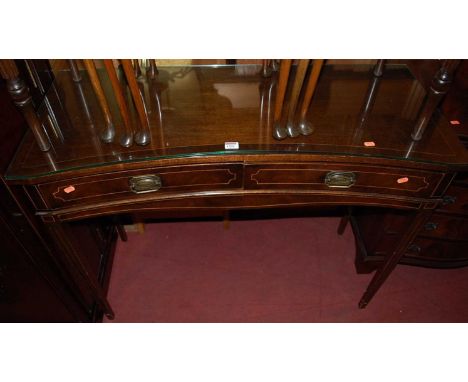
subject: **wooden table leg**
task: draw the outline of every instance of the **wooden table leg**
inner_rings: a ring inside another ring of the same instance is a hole
[[[20,111],[24,117],[28,125],[35,137],[37,143],[41,151],[47,151],[51,148],[50,143],[45,131],[42,126],[32,104],[32,99],[29,92],[29,89],[22,78],[20,78],[18,68],[13,60],[0,60],[0,76],[5,79],[7,83],[7,89],[16,106]]]
[[[372,298],[382,285],[394,269],[406,251],[408,247],[417,235],[417,233],[432,213],[432,209],[421,209],[416,215],[410,225],[401,238],[395,250],[386,257],[381,265],[377,270],[366,290],[359,303],[359,308],[365,308]]]
[[[115,315],[107,299],[104,291],[98,281],[96,276],[91,275],[88,271],[81,258],[76,251],[74,246],[70,241],[67,234],[64,229],[63,224],[65,223],[49,223],[47,227],[59,252],[62,261],[66,264],[67,270],[71,273],[75,280],[84,290],[88,289],[96,302],[102,309],[105,315],[110,319],[114,319]]]
[[[101,132],[100,136],[103,141],[108,143],[113,141],[115,134],[115,129],[108,104],[98,76],[94,62],[92,59],[84,59],[83,62],[90,78],[93,89],[98,99],[99,104],[104,115],[106,126]]]
[[[306,114],[309,108],[311,100],[314,94],[318,80],[324,62],[323,58],[314,60],[312,69],[306,88],[303,102],[302,103],[300,113],[299,123],[298,127],[301,134],[304,135],[310,135],[314,129],[311,123],[306,120]]]
[[[310,60],[306,59],[307,60],[299,60],[299,61],[292,90],[289,104],[288,115],[286,126],[288,136],[293,137],[293,138],[299,136],[300,132],[295,126],[294,119],[300,94],[306,73],[308,66]]]
[[[150,141],[150,132],[149,121],[144,102],[143,96],[140,91],[133,70],[130,59],[122,59],[121,61],[124,72],[127,80],[138,115],[141,129],[135,135],[135,142],[140,145],[147,145]]]
[[[279,77],[276,96],[274,112],[274,120],[273,137],[278,140],[286,139],[287,135],[286,129],[281,125],[282,110],[285,94],[286,93],[288,80],[292,62],[293,61],[289,59],[281,60]]]
[[[122,117],[124,130],[120,140],[120,144],[125,147],[130,147],[133,142],[133,132],[131,126],[129,112],[127,106],[118,77],[117,77],[113,63],[111,59],[103,60],[105,68],[109,76],[114,93],[116,99],[119,107],[120,112]]]

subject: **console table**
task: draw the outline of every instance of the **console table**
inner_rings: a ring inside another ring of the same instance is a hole
[[[138,75],[138,84],[148,117],[150,139],[147,145],[122,147],[117,136],[125,134],[117,100],[113,95],[112,85],[103,71],[98,72],[116,130],[116,140],[106,143],[99,139],[107,125],[88,76],[83,71],[78,82],[69,70],[54,71],[55,79],[42,103],[36,109],[48,136],[51,150],[44,152],[39,149],[32,133],[26,134],[6,174],[7,183],[16,193],[24,195],[36,215],[40,218],[49,238],[61,249],[56,253],[82,293],[92,296],[106,315],[112,319],[114,313],[96,276],[87,271],[86,260],[65,232],[69,223],[102,216],[136,215],[173,217],[201,214],[216,214],[235,209],[248,209],[331,205],[380,207],[411,212],[411,218],[396,239],[396,245],[381,261],[372,280],[359,303],[359,307],[365,307],[396,266],[428,218],[439,205],[456,174],[468,169],[468,155],[445,117],[437,112],[432,117],[425,133],[419,141],[411,137],[426,91],[406,65],[389,63],[378,80],[373,76],[373,65],[324,65],[306,117],[313,127],[311,135],[286,138],[279,141],[274,138],[273,109],[277,77],[261,77],[262,66],[241,65],[162,67],[157,75]],[[124,95],[128,106],[131,126],[136,130],[141,128],[136,107],[130,100],[130,91],[125,88]]]

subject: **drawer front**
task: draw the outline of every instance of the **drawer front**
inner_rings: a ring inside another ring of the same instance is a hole
[[[438,209],[439,211],[446,212],[461,214],[468,216],[468,187],[459,186],[454,185],[449,187]]]
[[[444,174],[428,172],[346,164],[315,164],[311,165],[287,164],[247,164],[245,175],[245,189],[289,189],[327,191],[342,191],[385,194],[412,197],[432,197],[439,184],[443,180]]]
[[[43,184],[36,187],[47,208],[53,209],[75,205],[128,199],[137,200],[146,196],[150,193],[157,195],[166,195],[180,193],[216,190],[234,189],[242,186],[242,164],[226,164],[222,165],[197,165],[168,167],[110,173],[97,176],[91,176]]]
[[[468,242],[454,242],[417,237],[409,247],[405,255],[407,257],[430,261],[457,261],[468,260]]]
[[[454,240],[464,240],[468,241],[468,218],[457,217],[453,216],[434,213],[431,217],[425,224],[419,233],[421,235],[430,237]]]

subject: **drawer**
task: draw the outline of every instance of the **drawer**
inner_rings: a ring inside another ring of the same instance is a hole
[[[407,250],[405,257],[407,257],[430,261],[459,261],[468,260],[468,242],[453,242],[434,239],[417,237]]]
[[[468,218],[459,217],[434,213],[431,217],[425,224],[419,233],[421,235],[430,237],[454,240],[464,240],[468,241]]]
[[[445,175],[439,173],[373,166],[351,165],[353,164],[319,163],[315,164],[246,164],[245,179],[245,189],[287,189],[348,192],[386,194],[422,198],[434,196],[438,186]]]
[[[468,187],[465,187],[457,185],[452,185],[448,189],[438,210],[438,211],[454,213],[466,215],[468,216]]]
[[[232,189],[242,187],[242,164],[224,164],[220,165],[194,165],[152,168],[110,173],[41,184],[35,187],[40,197],[35,199],[42,199],[45,208],[53,209],[80,204],[89,204],[125,200],[136,200],[147,197],[149,193],[161,196],[180,193]]]

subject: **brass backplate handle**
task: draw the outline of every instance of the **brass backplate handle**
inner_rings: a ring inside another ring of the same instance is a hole
[[[356,175],[352,172],[348,172],[332,171],[326,174],[325,180],[325,184],[329,187],[334,188],[349,188],[354,185],[356,180]]]
[[[139,194],[140,193],[146,193],[153,192],[159,190],[162,186],[161,178],[157,175],[139,175],[141,176],[136,176],[129,179],[130,188],[132,192]]]

